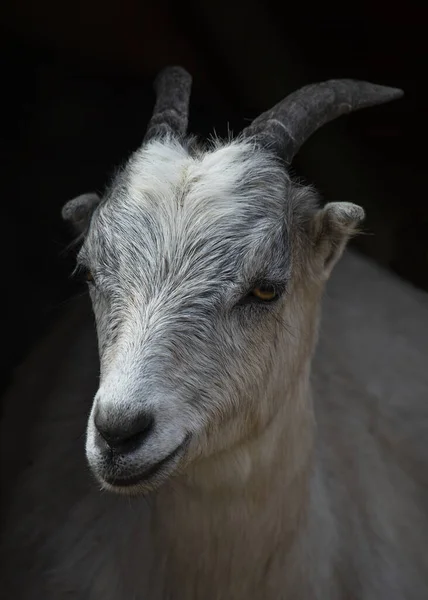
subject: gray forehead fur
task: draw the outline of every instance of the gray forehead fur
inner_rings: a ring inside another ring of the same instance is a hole
[[[229,282],[245,286],[253,279],[267,278],[280,281],[287,280],[290,268],[290,245],[289,230],[293,204],[292,186],[284,169],[275,158],[248,142],[236,141],[223,145],[216,143],[207,151],[186,147],[172,139],[152,141],[136,152],[119,174],[94,215],[80,258],[108,285],[110,272],[115,274],[115,287],[121,282],[128,291],[136,287],[148,293],[169,281],[171,285],[186,282],[202,294],[209,291],[211,285]],[[186,288],[194,296],[195,289]]]

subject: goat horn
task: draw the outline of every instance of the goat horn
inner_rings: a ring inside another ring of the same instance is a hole
[[[342,79],[307,85],[291,94],[272,108],[258,116],[243,132],[243,138],[252,137],[262,145],[271,149],[275,152],[289,165],[304,142],[319,128],[330,121],[344,114],[360,109],[388,102],[402,97],[404,92],[400,89],[376,85],[368,82]]]
[[[192,79],[190,75],[184,68],[177,66],[173,66],[165,68],[161,71],[155,80],[154,85],[156,96],[156,100],[153,114],[148,125],[145,137],[145,141],[168,134],[183,136],[187,132],[188,120],[189,104],[191,89]]]

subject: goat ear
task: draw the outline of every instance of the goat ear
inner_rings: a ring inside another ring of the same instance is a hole
[[[352,236],[358,233],[359,226],[364,219],[365,215],[363,208],[355,204],[346,202],[333,202],[325,205],[323,209],[319,210],[314,219],[313,224],[313,235],[315,255],[322,261],[321,267],[324,277],[328,277],[336,263],[342,255],[347,243]]]
[[[72,224],[77,233],[81,234],[85,232],[89,224],[92,214],[96,207],[100,203],[100,199],[98,195],[94,193],[88,193],[79,196],[67,202],[62,209],[62,218]]]

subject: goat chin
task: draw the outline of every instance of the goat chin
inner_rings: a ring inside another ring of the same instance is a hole
[[[97,389],[97,347],[87,304],[77,302],[18,370],[13,385],[5,397],[2,424],[2,504],[3,526],[1,564],[2,593],[13,600],[59,600],[72,596],[95,600],[121,600],[126,597],[158,599],[235,599],[272,600],[280,598],[337,599],[346,597],[418,600],[428,597],[428,445],[427,296],[356,255],[347,252],[329,283],[324,301],[319,342],[312,369],[313,410],[308,413],[305,441],[300,434],[284,436],[282,424],[277,420],[260,443],[252,439],[238,451],[199,468],[190,466],[181,474],[167,479],[155,493],[133,499],[100,492],[87,468],[82,439],[91,399]],[[238,468],[227,468],[232,457]],[[315,417],[316,430],[307,424]],[[262,462],[268,447],[269,461]],[[247,473],[237,481],[236,473]],[[213,485],[204,487],[207,478]]]

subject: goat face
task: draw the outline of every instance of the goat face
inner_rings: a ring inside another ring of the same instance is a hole
[[[108,193],[95,209],[91,196],[91,211],[78,261],[87,274],[98,333],[101,375],[87,430],[87,455],[91,468],[105,487],[124,492],[145,492],[158,486],[161,482],[190,463],[230,447],[259,429],[272,417],[281,398],[272,391],[291,384],[300,366],[310,355],[313,344],[318,298],[326,275],[362,212],[357,206],[340,204],[318,211],[312,191],[292,185],[283,167],[274,157],[248,143],[236,142],[202,152],[192,151],[171,140],[151,142],[136,153],[116,179]]]

